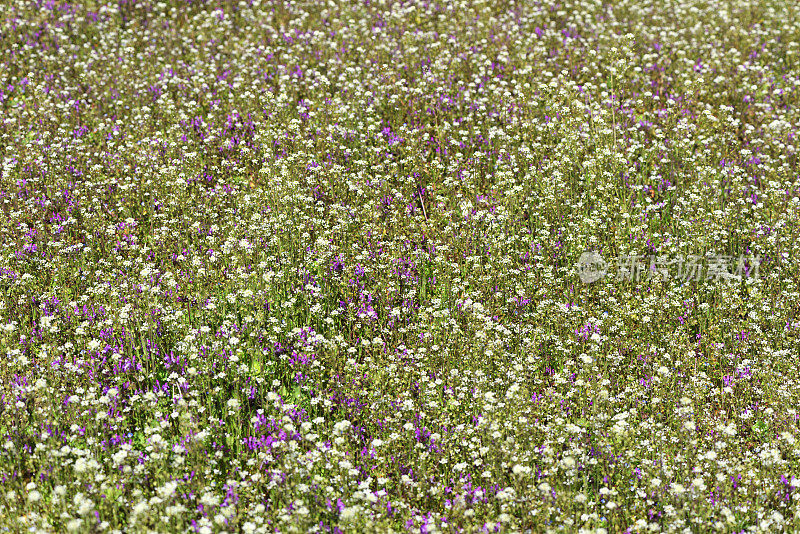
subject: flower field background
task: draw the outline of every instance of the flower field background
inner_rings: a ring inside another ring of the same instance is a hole
[[[4,2],[0,21],[0,532],[775,532],[800,530],[800,342],[800,178],[797,155],[800,112],[800,20],[795,2],[682,0],[409,2],[45,1]],[[758,256],[759,277],[722,281],[648,277],[637,282],[606,278],[584,285],[574,265],[587,249],[605,256],[717,254]]]

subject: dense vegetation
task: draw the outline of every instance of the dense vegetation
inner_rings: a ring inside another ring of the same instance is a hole
[[[618,0],[426,2],[140,1],[7,1],[0,12],[0,524],[11,532],[526,532],[771,532],[800,529],[799,415],[800,395],[800,180],[797,155],[800,114],[800,19],[792,1]],[[595,251],[614,268],[632,254],[645,259],[639,279],[612,275],[584,284],[575,269],[585,251]],[[684,276],[647,267],[691,257],[732,257],[739,276]]]

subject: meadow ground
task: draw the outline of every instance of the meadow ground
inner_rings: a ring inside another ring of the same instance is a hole
[[[0,532],[580,532],[775,532],[800,530],[800,343],[800,180],[797,155],[800,112],[800,21],[793,1],[752,0],[376,1],[6,1],[0,16]]]

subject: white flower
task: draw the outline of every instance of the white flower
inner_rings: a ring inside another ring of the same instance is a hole
[[[352,426],[352,423],[348,420],[342,420],[344,421],[337,422],[334,426],[334,432],[337,434],[341,434],[347,430]]]
[[[41,498],[41,493],[36,490],[32,490],[28,495],[27,499],[30,503],[34,503],[38,502]]]
[[[514,498],[515,494],[515,490],[511,487],[507,487],[500,491],[496,495],[497,499],[502,500],[509,500]]]
[[[121,465],[127,457],[127,451],[123,449],[120,450],[112,455],[112,459],[117,466]]]
[[[147,501],[140,501],[133,507],[132,512],[134,516],[137,516],[144,513],[149,510],[150,506]]]
[[[348,507],[342,510],[340,517],[343,521],[349,521],[357,515],[358,511],[358,507],[354,506],[352,507]]]
[[[512,469],[513,474],[519,476],[519,475],[528,474],[531,472],[531,468],[528,466],[523,465],[519,464],[516,464]]]
[[[510,399],[518,392],[520,388],[519,384],[515,382],[509,388],[506,394],[506,399]]]
[[[220,498],[212,493],[208,492],[200,498],[200,503],[207,507],[217,506],[220,502]]]
[[[158,493],[161,498],[165,499],[173,494],[178,487],[178,483],[173,481],[169,481],[162,487],[158,488]]]
[[[83,458],[78,458],[75,462],[75,463],[73,467],[76,473],[80,474],[85,472],[87,469],[87,463],[85,459]]]
[[[240,404],[237,398],[232,398],[228,400],[226,404],[228,408],[234,410],[238,408]]]
[[[672,492],[676,495],[681,495],[685,492],[685,487],[682,485],[678,483],[672,483],[670,486],[672,490]]]
[[[94,510],[94,504],[91,500],[84,497],[79,503],[75,503],[78,507],[78,513],[83,516],[87,515]]]

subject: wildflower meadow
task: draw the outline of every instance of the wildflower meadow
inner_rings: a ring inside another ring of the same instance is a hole
[[[0,533],[613,533],[800,532],[800,181],[800,4],[787,0],[399,0],[0,0]]]

